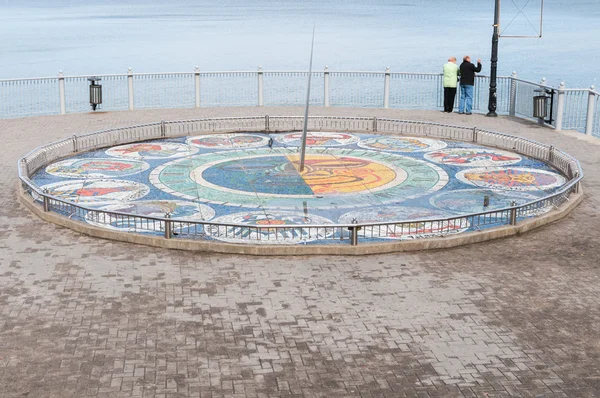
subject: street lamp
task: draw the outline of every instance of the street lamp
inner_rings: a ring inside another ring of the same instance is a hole
[[[490,80],[489,95],[488,112],[486,116],[493,117],[497,117],[496,108],[497,110],[497,73],[498,51],[499,36],[500,0],[495,0],[494,23],[494,28],[492,40],[491,65]]]

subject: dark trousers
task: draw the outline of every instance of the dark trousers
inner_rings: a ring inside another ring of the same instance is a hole
[[[444,87],[444,112],[446,112],[450,113],[453,111],[456,93],[457,89],[456,88],[452,88]]]

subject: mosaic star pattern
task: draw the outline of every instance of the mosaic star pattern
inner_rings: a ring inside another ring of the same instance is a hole
[[[396,137],[371,134],[310,132],[304,170],[300,171],[299,146],[300,132],[262,134],[242,132],[233,134],[215,134],[135,143],[81,154],[49,165],[33,175],[33,181],[53,196],[96,209],[160,218],[169,213],[177,235],[177,220],[206,221],[206,225],[196,227],[202,239],[259,244],[341,244],[340,228],[326,227],[331,224],[370,223],[390,223],[386,226],[364,227],[360,240],[416,239],[467,232],[473,230],[464,214],[504,208],[533,201],[558,189],[566,183],[565,177],[542,162],[511,152],[464,143],[416,137]],[[139,219],[113,216],[99,220],[96,212],[90,212],[82,221],[114,230],[140,232],[160,235],[165,228],[160,220],[150,227]],[[547,210],[532,208],[531,213],[519,215],[530,218]],[[210,222],[228,224],[223,226],[210,225]],[[399,225],[396,221],[412,221]]]

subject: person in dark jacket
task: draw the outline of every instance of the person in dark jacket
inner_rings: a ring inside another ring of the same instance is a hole
[[[482,68],[481,59],[478,59],[476,67],[471,61],[470,56],[465,56],[460,66],[460,91],[459,114],[465,114],[470,115],[472,110],[474,86],[476,73],[481,71]]]

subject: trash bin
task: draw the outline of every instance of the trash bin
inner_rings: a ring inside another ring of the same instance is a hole
[[[548,98],[547,94],[546,89],[537,89],[533,91],[539,94],[533,97],[533,117],[541,119],[545,119],[548,114]]]
[[[98,105],[102,104],[102,87],[100,84],[96,83],[102,79],[99,77],[91,77],[87,79],[90,83],[89,90],[90,98],[89,98],[93,111],[95,111]]]
[[[533,117],[544,119],[547,117],[547,109],[548,97],[544,95],[533,96]]]

